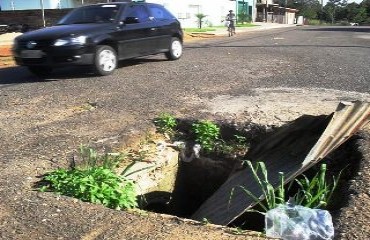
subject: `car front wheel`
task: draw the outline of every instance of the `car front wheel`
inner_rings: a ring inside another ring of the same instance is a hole
[[[112,47],[105,45],[101,45],[97,47],[97,48],[95,56],[95,68],[98,74],[103,75],[109,75],[113,73],[117,66],[117,56],[116,52]]]
[[[175,37],[171,39],[171,44],[168,52],[165,53],[166,57],[170,60],[176,60],[180,58],[182,56],[183,48],[182,42],[177,38]]]

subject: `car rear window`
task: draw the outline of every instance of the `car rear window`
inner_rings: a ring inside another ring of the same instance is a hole
[[[117,4],[106,4],[102,5],[89,6],[78,8],[74,10],[68,14],[58,22],[58,25],[79,24],[86,23],[105,23],[112,22],[116,19],[120,6]]]

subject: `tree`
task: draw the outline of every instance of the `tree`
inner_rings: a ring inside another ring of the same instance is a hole
[[[201,30],[202,26],[203,20],[207,15],[204,15],[203,13],[199,13],[195,15],[197,17],[198,21],[198,26]]]
[[[347,0],[329,0],[329,1],[324,8],[325,13],[326,12],[330,19],[332,24],[334,24],[336,19],[336,15],[340,8],[345,7],[347,4]]]
[[[319,14],[321,10],[321,5],[319,1],[317,0],[305,0],[300,11],[300,14],[309,19],[317,19]]]
[[[354,20],[357,14],[359,13],[360,9],[360,5],[354,2],[349,4],[348,4],[345,9],[346,9],[346,18],[349,20],[347,21],[353,22],[357,22]]]
[[[294,8],[299,10],[299,15],[301,15],[309,19],[317,19],[321,11],[321,5],[319,1],[320,0],[286,0],[286,2],[282,0],[280,0],[281,4],[289,8]]]
[[[360,11],[359,13],[363,18],[365,14],[365,11],[366,10],[366,20],[362,23],[370,24],[370,0],[363,0],[360,4],[361,8],[362,8],[366,9]]]
[[[354,18],[353,21],[359,23],[370,23],[370,18],[367,12],[366,8],[362,7],[360,8],[359,8],[358,12]]]
[[[365,8],[369,17],[370,14],[370,0],[363,0],[360,4],[360,6]]]

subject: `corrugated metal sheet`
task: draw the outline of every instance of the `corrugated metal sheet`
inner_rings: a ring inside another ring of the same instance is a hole
[[[288,182],[293,179],[306,170],[316,164],[332,151],[338,147],[349,138],[370,121],[370,103],[354,102],[340,103],[336,111],[329,116],[304,116],[281,128],[276,131],[248,153],[245,158],[254,162],[261,161],[265,162],[268,171],[270,183],[277,187],[279,180],[279,172],[284,172]],[[251,174],[249,169],[244,169],[232,175],[196,212],[192,217],[193,219],[200,220],[204,218],[215,224],[228,224],[242,214],[249,208],[253,207],[256,203],[240,189],[236,188],[233,198],[230,201],[230,193],[233,188],[237,186],[242,186],[249,190],[257,196],[262,196],[262,192],[255,182]]]

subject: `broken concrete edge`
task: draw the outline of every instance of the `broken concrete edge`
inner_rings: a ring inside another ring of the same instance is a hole
[[[272,136],[274,142],[282,141],[282,143],[286,142],[291,145],[284,152],[274,144],[271,144],[270,155],[266,152],[268,149],[258,153],[258,150],[253,159],[266,162],[266,166],[269,168],[267,161],[271,164],[271,168],[277,171],[269,171],[269,178],[274,186],[275,188],[278,184],[278,172],[285,172],[286,175],[286,183],[298,176],[297,176],[324,158],[325,156],[345,142],[350,136],[354,135],[361,127],[365,126],[370,120],[370,103],[356,101],[351,103],[340,103],[335,113],[332,116],[329,122],[329,119],[321,118],[320,122],[313,119],[307,119],[307,121],[303,118],[300,124],[304,124],[300,126],[297,122],[295,131],[299,130],[304,133],[302,126],[304,127],[314,128],[311,130],[312,134],[310,132],[305,132],[312,135],[307,141],[306,147],[312,146],[312,147],[308,148],[308,152],[302,151],[302,143],[306,141],[302,141],[302,137],[307,138],[307,136],[304,134],[302,136],[293,136],[298,139],[293,138],[289,140],[289,136],[292,130],[285,128],[278,134],[277,139],[274,139],[274,135]],[[237,172],[229,178],[192,216],[193,219],[200,220],[204,217],[215,223],[225,225],[229,224],[256,204],[255,200],[251,197],[247,197],[240,191],[234,194],[234,198],[237,198],[237,201],[234,201],[238,203],[230,206],[230,199],[227,194],[231,192],[231,189],[235,188],[238,184],[252,191],[256,197],[262,194],[259,188],[250,185],[254,182],[251,179],[247,179],[248,177],[247,169]],[[320,126],[320,129],[323,128],[322,132],[318,133],[315,126]],[[312,145],[307,146],[307,143],[316,139],[313,146]],[[285,161],[288,166],[281,166],[282,161]],[[301,149],[300,151],[292,155],[292,152],[296,152],[298,149]],[[295,154],[300,153],[300,154],[306,154],[306,156],[296,155]],[[259,144],[266,145],[263,142]],[[276,162],[281,163],[276,165]],[[289,162],[291,166],[289,167]],[[293,122],[296,122],[298,119]],[[301,145],[298,144],[298,141]],[[277,153],[279,156],[276,156]],[[251,190],[254,188],[254,191]],[[344,125],[343,130],[342,127]]]
[[[199,221],[191,219],[178,217],[176,216],[165,214],[152,212],[148,212],[140,209],[132,209],[130,210],[126,210],[128,213],[140,216],[144,216],[155,219],[159,217],[166,221],[174,221],[179,224],[183,224],[202,227],[202,228],[206,228],[206,231],[221,231],[225,233],[235,237],[236,238],[226,238],[229,239],[242,239],[246,240],[251,239],[251,240],[264,239],[277,239],[273,238],[267,237],[264,233],[255,231],[247,230],[242,230],[238,228],[235,228],[222,225],[214,224],[204,219],[204,221]]]
[[[137,196],[142,195],[155,191],[159,191],[172,192],[174,187],[176,177],[178,168],[178,152],[171,148],[166,148],[160,152],[157,152],[153,158],[152,162],[135,162],[129,170],[125,174],[127,179],[134,181],[137,187],[136,192]],[[167,178],[171,178],[170,185],[166,184],[162,184]]]

